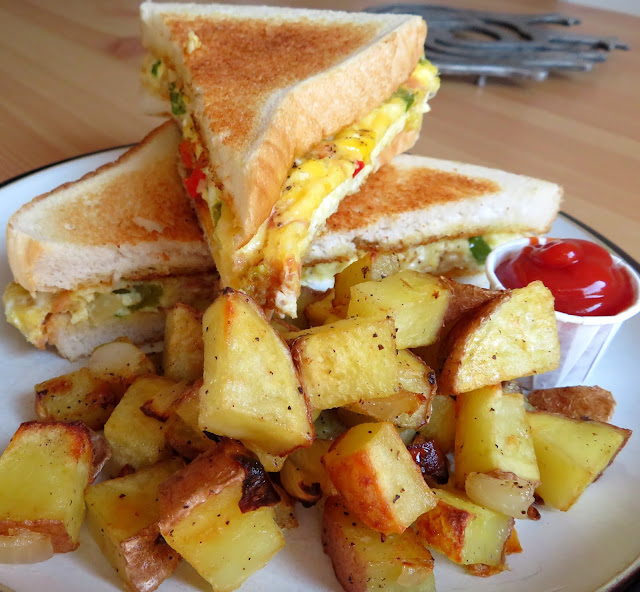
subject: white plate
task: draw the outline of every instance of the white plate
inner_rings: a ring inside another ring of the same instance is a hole
[[[612,590],[640,565],[640,398],[634,373],[637,368],[637,337],[640,333],[639,314],[623,326],[591,377],[591,383],[611,390],[618,402],[613,423],[638,431],[599,481],[589,487],[577,504],[567,513],[542,508],[540,522],[517,522],[517,528],[524,552],[507,559],[512,570],[487,579],[466,575],[462,569],[436,554],[435,576],[439,592],[466,590],[500,592],[586,592]],[[242,592],[339,591],[330,563],[322,552],[317,511],[299,508],[301,527],[286,534],[287,545],[263,570],[249,579],[241,588]],[[4,405],[0,414],[0,450],[5,448],[20,422],[34,419],[33,384],[71,370],[73,366],[50,351],[40,352],[29,346],[15,329],[2,320],[0,339],[0,374],[3,378]],[[43,590],[50,592],[108,592],[122,589],[119,578],[103,557],[88,532],[82,530],[80,548],[74,553],[58,555],[44,563],[28,566],[0,566],[0,591],[5,586],[16,592]],[[119,155],[124,150],[116,149],[61,163],[28,175],[0,188],[0,227],[3,233],[10,214],[34,196],[74,179]],[[184,562],[175,574],[159,588],[165,592],[210,590],[209,586]],[[560,237],[595,238],[586,229],[561,215],[549,234]],[[3,288],[11,279],[3,236],[0,243],[0,284]]]

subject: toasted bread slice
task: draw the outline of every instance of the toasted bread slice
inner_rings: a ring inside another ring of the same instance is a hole
[[[70,359],[90,354],[97,345],[125,336],[139,344],[155,344],[162,341],[166,309],[179,301],[204,307],[214,299],[218,291],[218,275],[178,172],[176,157],[180,140],[180,130],[171,120],[156,129],[116,161],[33,200],[18,210],[10,219],[7,230],[7,250],[15,281],[8,286],[3,297],[7,319],[21,331],[28,341],[40,348],[50,345],[56,346],[62,355]]]
[[[478,268],[469,249],[468,237],[486,236],[489,246],[517,236],[539,234],[548,231],[558,212],[563,192],[560,186],[546,181],[470,164],[412,155],[401,155],[372,175],[357,193],[346,197],[313,242],[304,260],[307,280],[315,275],[333,275],[343,267],[372,251],[398,253],[402,266],[426,272],[441,273],[457,268],[467,272]]]
[[[177,170],[176,156],[181,133],[173,122],[168,122],[155,130],[116,161],[106,165],[74,182],[68,183],[34,199],[22,207],[10,218],[7,229],[7,251],[14,279],[30,293],[75,290],[79,287],[117,282],[121,278],[137,279],[152,276],[197,273],[214,270],[214,266]]]
[[[144,3],[141,7],[143,42],[151,52],[143,71],[143,80],[150,89],[170,102],[172,112],[182,127],[184,139],[181,149],[185,185],[192,196],[224,285],[245,291],[269,311],[295,316],[303,256],[311,241],[345,196],[358,190],[368,175],[399,152],[411,147],[417,138],[428,100],[438,89],[437,69],[421,57],[427,27],[420,18],[403,15],[375,15],[260,7]]]
[[[143,44],[184,82],[190,110],[195,117],[211,163],[230,196],[245,239],[251,237],[270,214],[293,162],[317,143],[363,117],[390,95],[408,78],[422,54],[427,25],[419,17],[404,15],[380,15],[272,7],[181,4],[144,2],[141,6]]]

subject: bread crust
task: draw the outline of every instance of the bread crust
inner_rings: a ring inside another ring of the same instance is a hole
[[[190,5],[157,5],[145,3],[140,7],[143,23],[143,42],[154,54],[170,60],[188,87],[196,90],[197,96],[190,96],[190,104],[201,126],[208,130],[204,137],[214,170],[233,201],[234,212],[242,225],[243,241],[248,240],[270,213],[295,158],[303,155],[315,144],[364,116],[394,92],[409,76],[423,52],[426,24],[418,17],[402,15],[378,15],[270,8],[213,6],[207,10]],[[194,32],[203,44],[189,54],[186,48],[189,32]],[[247,38],[256,52],[247,47]]]
[[[16,281],[31,293],[73,290],[83,285],[115,282],[122,277],[141,278],[150,275],[166,275],[212,271],[213,263],[177,170],[176,156],[181,134],[174,122],[169,121],[158,128],[114,162],[105,165],[76,181],[68,183],[35,198],[12,215],[8,223],[6,240],[9,263]]]

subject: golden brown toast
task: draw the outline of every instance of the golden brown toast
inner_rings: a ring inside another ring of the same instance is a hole
[[[178,172],[176,157],[181,133],[171,120],[156,129],[116,161],[103,166],[78,180],[61,186],[46,194],[37,197],[13,214],[7,226],[7,248],[10,265],[16,281],[30,292],[69,290],[92,284],[112,283],[121,277],[134,278],[211,271],[214,266]]]

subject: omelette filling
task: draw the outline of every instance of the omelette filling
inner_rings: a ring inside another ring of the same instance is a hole
[[[214,230],[210,246],[224,284],[245,291],[258,302],[279,313],[295,317],[297,297],[300,291],[302,260],[314,236],[335,211],[344,197],[357,191],[367,176],[378,168],[380,154],[399,133],[419,131],[423,114],[429,110],[428,101],[439,89],[437,70],[427,59],[422,58],[407,81],[389,98],[359,121],[317,144],[303,157],[296,160],[289,173],[270,216],[246,244],[237,244],[238,228],[232,211],[222,193],[222,186],[211,169],[208,158],[189,110],[190,100],[180,85],[176,73],[160,59],[146,66],[155,90],[170,99],[172,112],[181,125],[184,140],[180,148],[185,188],[196,201],[202,199],[207,204]]]
[[[488,233],[483,235],[466,238],[441,239],[430,243],[410,246],[397,251],[389,250],[397,257],[401,269],[408,269],[424,273],[465,275],[479,273],[483,268],[487,255],[500,244],[526,236],[526,233]],[[367,249],[352,255],[337,256],[334,261],[319,261],[303,267],[301,282],[303,286],[319,291],[325,291],[333,287],[335,275],[343,270],[349,265],[367,254]]]
[[[130,281],[124,280],[108,286],[95,286],[75,291],[66,291],[53,293],[39,292],[33,295],[16,282],[12,282],[7,286],[3,298],[7,320],[19,330],[31,344],[43,349],[47,342],[47,321],[52,314],[67,314],[72,325],[87,322],[97,326],[115,318],[123,318],[137,312],[155,313],[170,307],[179,302],[203,309],[214,299],[217,286],[217,275],[210,275],[160,278],[149,281]]]

